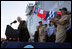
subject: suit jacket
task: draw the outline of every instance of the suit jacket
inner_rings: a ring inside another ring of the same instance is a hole
[[[27,27],[27,24],[26,26],[25,21],[21,21],[18,28],[19,32],[19,40],[21,41],[28,42],[28,40],[30,37]]]

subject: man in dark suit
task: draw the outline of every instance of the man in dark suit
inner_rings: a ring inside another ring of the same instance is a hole
[[[27,27],[26,21],[22,21],[20,17],[17,18],[17,19],[19,23],[20,23],[18,27],[19,35],[19,41],[24,42],[28,42],[28,41],[30,37]]]

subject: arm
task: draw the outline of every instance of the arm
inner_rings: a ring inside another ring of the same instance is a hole
[[[56,21],[57,24],[64,25],[67,23],[67,20],[65,20],[61,22],[60,21]]]

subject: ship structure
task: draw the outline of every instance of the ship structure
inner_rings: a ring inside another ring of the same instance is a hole
[[[58,10],[64,7],[66,7],[69,12],[71,12],[71,1],[35,1],[35,4],[29,3],[26,8],[26,12],[27,20],[27,25],[30,35],[30,37],[33,41],[35,30],[36,32],[36,26],[40,25],[37,23],[40,21],[44,22],[42,23],[45,24],[49,24],[49,19],[48,21],[44,21],[44,20],[37,16],[37,14],[32,13],[34,5],[35,6],[36,6],[41,9],[44,10],[48,11],[52,11],[52,10],[56,12],[60,11]]]

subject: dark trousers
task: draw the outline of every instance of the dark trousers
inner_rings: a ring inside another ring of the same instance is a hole
[[[55,42],[55,35],[51,35],[49,38],[47,34],[46,36],[46,42]]]
[[[66,33],[66,38],[65,42],[71,42],[71,29],[69,29]]]
[[[24,35],[19,35],[19,41],[24,42],[28,42],[28,38]],[[24,36],[25,36],[25,37],[24,38]]]

